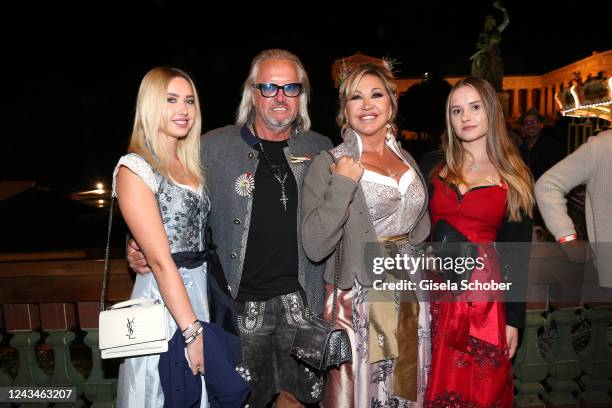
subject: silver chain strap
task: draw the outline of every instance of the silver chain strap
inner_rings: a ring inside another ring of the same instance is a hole
[[[342,238],[341,238],[336,247],[335,255],[334,278],[334,288],[333,297],[332,314],[332,318],[330,324],[330,329],[335,329],[337,316],[337,300],[339,285],[340,261],[340,255],[342,248]],[[334,163],[336,162],[334,155],[328,151]]]
[[[330,328],[335,329],[337,317],[337,300],[339,285],[340,261],[340,254],[342,247],[342,243],[341,238],[337,245],[335,249],[334,281],[332,313],[332,318],[330,322]],[[306,317],[313,317],[314,313],[310,309],[309,307],[305,307]],[[332,153],[328,151],[328,152],[332,158],[332,161],[335,162],[335,158]]]
[[[335,257],[334,280],[333,304],[332,309],[332,319],[330,323],[330,328],[335,330],[337,315],[337,299],[339,283],[340,254],[341,248],[342,246],[340,241],[337,246],[336,251]]]
[[[114,202],[114,198],[111,192],[111,202],[109,211],[109,215],[107,235],[107,239],[105,251],[105,256],[103,277],[101,293],[100,306],[100,312],[104,311],[104,304],[107,285],[107,281],[110,264],[109,260],[110,248],[110,243],[111,231],[113,215]]]

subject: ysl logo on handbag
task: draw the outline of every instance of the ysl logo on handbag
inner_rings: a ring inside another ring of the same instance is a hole
[[[135,337],[132,337],[132,336],[134,332],[134,323],[135,317],[134,317],[130,320],[128,317],[127,322],[127,330],[128,330],[126,335],[128,338],[129,339],[135,339]]]

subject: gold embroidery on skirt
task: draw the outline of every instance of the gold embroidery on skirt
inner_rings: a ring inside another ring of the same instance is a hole
[[[370,289],[368,297],[369,309],[369,363],[374,363],[382,360],[395,359],[393,379],[393,395],[413,401],[417,400],[418,341],[418,325],[419,305],[414,292],[400,294],[399,312],[396,306],[396,290],[377,290],[375,296],[369,296],[374,289]],[[380,239],[385,249],[385,256],[394,257],[398,252],[398,247],[407,243],[408,235]],[[388,283],[401,282],[398,277],[385,273],[384,281]]]

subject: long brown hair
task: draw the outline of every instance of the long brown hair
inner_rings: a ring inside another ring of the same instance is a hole
[[[497,94],[493,87],[485,80],[473,76],[469,76],[454,84],[448,97],[446,107],[446,118],[447,136],[443,144],[445,153],[445,182],[449,185],[458,185],[465,182],[462,172],[463,165],[466,153],[452,126],[450,116],[450,98],[454,91],[468,85],[480,95],[487,118],[488,128],[486,143],[487,155],[508,187],[507,206],[507,215],[510,221],[520,221],[523,213],[532,218],[535,201],[533,191],[533,178],[528,168],[521,158],[518,150],[509,138],[501,105]]]

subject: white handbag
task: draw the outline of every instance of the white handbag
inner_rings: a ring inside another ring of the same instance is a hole
[[[145,298],[128,300],[116,304],[104,311],[104,304],[109,266],[109,253],[114,199],[111,200],[109,220],[100,307],[99,320],[99,345],[102,359],[162,353],[167,351],[169,338],[167,321],[168,315],[165,305],[158,300]]]
[[[100,312],[99,319],[99,345],[102,359],[121,357],[127,357],[166,352],[168,348],[167,321],[167,314],[165,306],[157,300],[143,298],[130,300],[113,305],[109,310]]]

